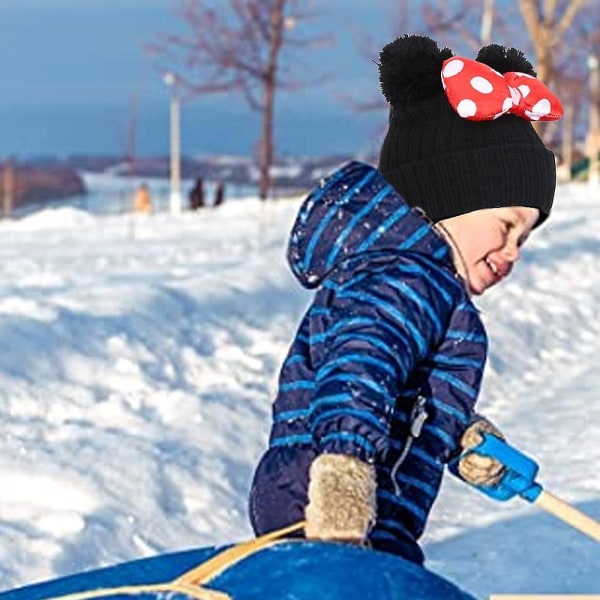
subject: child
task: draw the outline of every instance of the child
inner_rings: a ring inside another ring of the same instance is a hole
[[[250,498],[251,521],[257,535],[306,519],[306,538],[365,543],[421,564],[424,556],[417,543],[439,489],[445,464],[482,440],[482,431],[502,435],[474,410],[486,357],[486,333],[471,299],[508,276],[528,235],[548,217],[555,192],[555,159],[535,132],[529,118],[557,119],[560,115],[560,103],[536,78],[532,66],[519,51],[493,45],[481,49],[476,62],[454,56],[427,37],[405,36],[387,45],[381,53],[380,78],[383,93],[391,105],[389,130],[381,152],[379,170],[355,161],[341,168],[311,193],[301,208],[291,234],[288,256],[294,274],[305,287],[318,288],[281,370],[279,392],[274,404],[270,446],[256,470]],[[502,464],[472,453],[459,461],[458,474],[471,483],[493,485],[502,475]],[[499,75],[515,71],[524,75]]]
[[[142,213],[150,213],[152,210],[152,201],[150,191],[148,186],[146,183],[142,183],[139,187],[136,193],[134,200],[134,204],[135,212]]]

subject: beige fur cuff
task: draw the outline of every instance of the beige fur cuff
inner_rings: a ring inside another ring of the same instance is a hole
[[[314,539],[348,541],[359,543],[365,541],[368,533],[376,518],[376,477],[374,467],[354,457],[338,454],[322,454],[314,460],[310,469],[310,479],[308,493],[309,503],[306,509],[306,537]]]

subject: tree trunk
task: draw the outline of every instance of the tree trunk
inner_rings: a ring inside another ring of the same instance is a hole
[[[2,212],[2,217],[7,218],[11,217],[13,209],[16,184],[16,176],[15,169],[11,161],[9,159],[4,163],[2,171],[3,189]]]
[[[588,60],[588,65],[590,72],[589,86],[590,90],[589,122],[588,133],[587,147],[589,158],[589,173],[588,182],[596,186],[600,185],[600,109],[599,105],[600,99],[600,70],[598,58],[592,54]]]
[[[555,58],[563,43],[564,36],[567,30],[571,25],[576,15],[584,4],[585,0],[571,0],[565,5],[562,16],[557,15],[558,5],[556,0],[544,0],[543,5],[537,0],[518,0],[518,6],[534,47],[536,63],[535,67],[539,79],[547,84],[552,84],[554,78],[556,66]],[[543,131],[541,122],[535,122],[534,127],[539,135]]]
[[[260,176],[259,181],[259,197],[262,201],[267,199],[271,186],[270,170],[274,160],[274,149],[273,130],[275,91],[277,81],[276,74],[279,54],[283,41],[284,9],[287,0],[276,0],[271,13],[271,34],[268,60],[263,81],[264,85],[263,120],[260,146],[259,165]]]
[[[564,119],[562,127],[563,134],[562,143],[562,164],[563,176],[566,181],[571,180],[571,169],[573,162],[574,136],[573,137],[574,127],[574,121],[575,113],[573,104],[570,102],[564,105]]]
[[[270,169],[274,159],[273,138],[274,98],[275,81],[265,81],[265,91],[262,130],[260,145],[259,162],[260,179],[259,180],[259,197],[262,201],[267,199],[271,186]]]

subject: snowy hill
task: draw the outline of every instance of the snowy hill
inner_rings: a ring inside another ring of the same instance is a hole
[[[265,445],[278,369],[310,295],[297,287],[284,262],[285,241],[300,200],[264,204],[253,200],[227,203],[216,209],[174,218],[165,214],[100,216],[69,207],[37,213],[19,221],[0,222],[0,410],[4,429],[0,442],[0,590],[72,572],[164,552],[238,540],[251,535],[246,516],[246,496],[254,464]],[[558,190],[555,213],[547,225],[533,235],[512,278],[477,302],[490,333],[491,353],[480,408],[500,425],[511,441],[538,460],[546,488],[600,519],[599,437],[600,349],[600,194],[583,187],[563,187]],[[600,547],[576,532],[521,501],[499,504],[447,477],[424,539],[428,565],[483,599],[491,593],[600,593]]]

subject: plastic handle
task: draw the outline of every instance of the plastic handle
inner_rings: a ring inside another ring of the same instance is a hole
[[[468,450],[460,456],[459,460],[472,453],[494,458],[504,465],[505,472],[501,480],[493,486],[479,485],[475,487],[487,495],[497,500],[506,501],[518,495],[530,502],[535,502],[543,490],[542,486],[534,481],[540,468],[534,460],[499,438],[491,434],[482,433],[483,442],[477,446]]]

